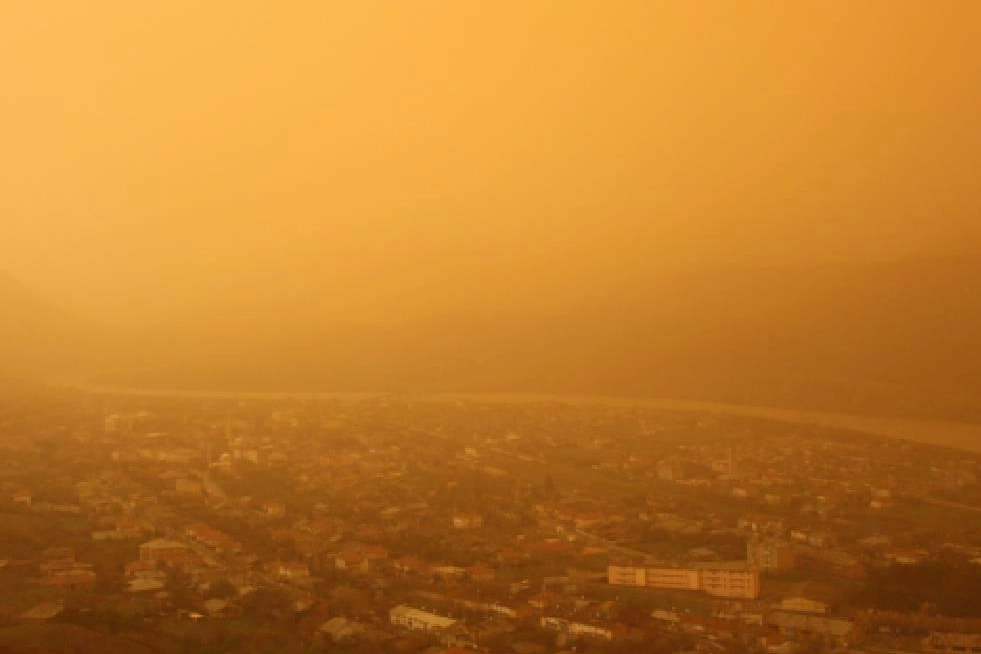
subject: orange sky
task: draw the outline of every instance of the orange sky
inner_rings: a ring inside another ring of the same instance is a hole
[[[3,3],[0,22],[0,267],[84,315],[142,320],[193,313],[221,303],[266,306],[315,290],[345,314],[379,316],[480,303],[565,302],[584,285],[600,285],[667,267],[719,261],[818,261],[944,251],[981,244],[981,3],[975,0],[826,2],[478,1],[346,2],[53,0]]]

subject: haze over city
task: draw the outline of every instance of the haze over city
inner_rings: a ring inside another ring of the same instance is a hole
[[[299,295],[330,297],[329,315],[353,312],[376,319],[448,308],[567,302],[584,292],[677,267],[735,263],[804,264],[970,251],[978,235],[978,86],[977,3],[868,2],[857,4],[796,3],[778,9],[765,3],[563,3],[415,3],[400,5],[300,2],[282,8],[259,2],[122,6],[114,2],[9,7],[4,18],[3,259],[10,273],[57,302],[103,320],[192,319],[208,308],[287,306]]]
[[[85,333],[86,371],[153,370],[165,385],[228,384],[238,361],[251,358],[261,370],[241,386],[347,389],[569,390],[735,397],[698,373],[677,374],[671,358],[687,369],[752,365],[762,346],[785,368],[805,365],[799,352],[825,337],[846,354],[815,377],[855,377],[833,368],[859,356],[846,342],[870,320],[890,325],[923,319],[899,315],[911,304],[934,317],[948,315],[976,290],[981,193],[974,180],[981,144],[976,3],[867,2],[856,5],[737,3],[440,3],[291,3],[287,8],[256,2],[122,6],[111,1],[10,7],[3,22],[4,116],[0,211],[6,217],[0,255],[4,270],[39,300],[80,322],[59,332]],[[922,370],[883,360],[938,346],[930,320],[891,339],[897,347],[871,356],[873,368],[903,368],[902,373],[871,371],[858,383],[903,385]],[[938,366],[946,375],[964,357],[941,351]],[[353,348],[380,359],[370,365],[345,360]],[[643,379],[663,367],[673,380],[653,386]],[[578,358],[600,368],[595,377],[568,363]],[[706,351],[708,361],[689,361],[688,350]],[[378,367],[405,368],[386,380]],[[33,349],[15,344],[13,362]],[[647,370],[630,370],[631,360],[647,360]],[[859,304],[853,323],[839,318]],[[836,298],[838,285],[858,298]],[[881,309],[868,299],[892,296]]]
[[[840,654],[980,654],[981,648],[981,183],[981,1],[529,0],[68,2],[5,2],[0,22],[0,654]]]

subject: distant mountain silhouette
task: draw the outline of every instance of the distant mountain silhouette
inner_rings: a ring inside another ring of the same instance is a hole
[[[0,363],[0,388],[22,383],[28,380],[42,379],[51,373],[74,369],[92,352],[90,348],[94,334],[90,327],[31,292],[28,288],[12,277],[0,273]]]
[[[493,391],[593,393],[671,397],[869,413],[981,419],[981,259],[959,258],[786,268],[721,268],[622,284],[591,296],[563,312],[458,314],[395,324],[339,327],[311,314],[284,316],[275,330],[258,330],[246,339],[223,339],[223,328],[213,324],[166,343],[167,361],[145,361],[140,373],[114,376],[106,381],[168,387],[261,390]]]

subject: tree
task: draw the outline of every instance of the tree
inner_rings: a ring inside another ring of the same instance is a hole
[[[207,594],[208,598],[214,598],[225,599],[237,596],[237,589],[231,582],[226,579],[219,579],[210,585]]]
[[[165,588],[173,605],[178,608],[189,608],[193,600],[193,594],[187,576],[179,566],[174,566],[167,569],[167,576],[165,584]]]

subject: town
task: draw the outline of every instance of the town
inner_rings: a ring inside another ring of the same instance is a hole
[[[968,453],[852,432],[717,414],[553,402],[503,402],[375,396],[353,398],[272,400],[106,395],[64,390],[0,406],[0,637],[30,638],[46,629],[77,629],[105,634],[161,652],[518,652],[692,652],[804,654],[835,651],[981,653],[981,463]]]

